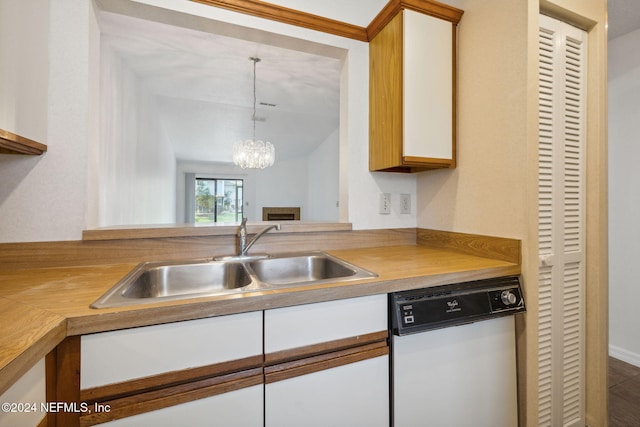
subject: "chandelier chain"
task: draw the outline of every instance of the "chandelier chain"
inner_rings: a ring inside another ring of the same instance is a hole
[[[252,117],[253,125],[253,139],[256,140],[256,105],[257,101],[256,90],[256,64],[262,60],[257,57],[250,57],[250,59],[253,63],[253,113]]]
[[[242,168],[258,169],[262,169],[273,165],[275,160],[275,147],[269,142],[256,139],[256,109],[257,104],[256,81],[256,63],[261,61],[260,58],[254,57],[249,58],[253,63],[253,113],[252,117],[253,127],[253,138],[250,140],[238,141],[234,144],[233,151],[233,159],[234,163]]]

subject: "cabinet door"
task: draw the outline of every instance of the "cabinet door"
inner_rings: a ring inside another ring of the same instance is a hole
[[[387,295],[375,295],[365,297],[311,304],[265,311],[265,426],[327,426],[331,425],[368,426],[389,425],[389,393],[387,329]]]
[[[455,167],[455,31],[457,20],[448,21],[410,10],[403,10],[395,16],[370,41],[370,102],[369,167],[371,171],[416,172],[432,169]],[[456,9],[455,13],[461,16],[462,11]]]
[[[364,297],[310,304],[265,311],[265,326],[264,337],[265,354],[296,348],[368,334],[387,330],[387,295],[374,295]]]
[[[207,425],[214,421],[223,420],[220,425],[255,425],[256,414],[260,414],[260,426],[262,419],[263,393],[262,311],[101,333],[82,337],[81,354],[80,402],[98,402],[80,415],[80,424],[90,425],[112,421],[119,425]]]
[[[81,341],[81,389],[89,388],[179,370],[225,362],[262,354],[262,312],[246,313],[114,331],[82,336]]]
[[[7,390],[0,397],[0,402],[8,407],[3,406],[0,416],[0,427],[29,426],[38,426],[41,421],[45,416],[47,412],[41,410],[41,403],[46,403],[45,380],[45,364],[44,359],[36,364]]]
[[[405,10],[403,20],[403,158],[406,163],[430,161],[426,159],[453,159],[453,39],[452,23],[416,12]]]
[[[270,427],[329,426],[372,427],[389,425],[389,398],[388,355],[382,356],[272,383],[265,385],[265,426]]]
[[[191,427],[208,426],[240,427],[257,426],[263,426],[263,385],[258,385],[178,405],[167,407],[162,409],[108,422],[100,425],[112,427],[164,427],[187,426]]]

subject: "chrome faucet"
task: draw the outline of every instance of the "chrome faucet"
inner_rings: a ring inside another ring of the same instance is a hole
[[[246,226],[247,218],[243,218],[240,226],[238,232],[238,256],[246,256],[249,249],[261,236],[267,232],[272,229],[281,230],[281,225],[277,224],[271,225],[266,227],[261,230],[247,243],[247,231]]]

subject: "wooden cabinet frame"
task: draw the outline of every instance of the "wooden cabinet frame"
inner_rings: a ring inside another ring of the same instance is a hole
[[[67,338],[46,356],[47,402],[65,402],[77,410],[47,413],[46,427],[85,427],[148,412],[248,387],[275,382],[389,354],[388,331],[381,331],[282,351],[199,367],[164,373],[86,389],[80,389],[80,367],[81,361],[80,336],[72,336]]]
[[[369,170],[374,171],[403,172],[418,172],[433,169],[456,167],[456,25],[462,14],[445,16],[444,19],[451,22],[452,33],[451,60],[451,158],[439,158],[410,156],[404,153],[405,139],[404,111],[405,81],[404,58],[405,50],[403,9],[420,12],[443,20],[442,15],[431,13],[427,10],[404,7],[402,1],[394,15],[387,20],[385,25],[377,31],[375,37],[370,40],[370,82],[369,111],[370,122],[369,127]],[[425,140],[425,145],[430,142]]]
[[[284,380],[364,360],[389,354],[388,337],[388,331],[381,331],[376,333],[372,333],[338,340],[270,353],[265,355],[265,366],[264,371],[266,384]]]

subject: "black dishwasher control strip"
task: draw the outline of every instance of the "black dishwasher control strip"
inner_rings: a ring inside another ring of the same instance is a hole
[[[525,311],[525,305],[518,276],[509,276],[421,289],[398,292],[389,294],[391,324],[392,334],[397,335],[402,335],[470,323],[481,320],[510,315]]]

